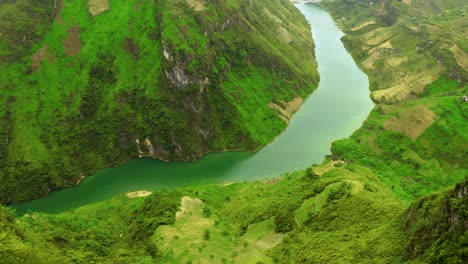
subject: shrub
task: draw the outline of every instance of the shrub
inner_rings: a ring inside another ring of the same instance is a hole
[[[210,231],[208,230],[204,230],[203,237],[203,239],[207,241],[210,240]]]
[[[330,202],[341,199],[341,198],[349,196],[351,187],[351,184],[347,183],[348,182],[343,182],[338,189],[331,190],[328,196],[327,201],[328,202]]]
[[[292,230],[293,230],[296,225],[296,222],[292,211],[290,211],[283,209],[284,210],[279,210],[274,219],[275,227],[275,231],[279,233],[286,233]]]

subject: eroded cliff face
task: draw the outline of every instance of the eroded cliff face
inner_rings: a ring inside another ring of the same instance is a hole
[[[207,152],[230,149],[255,150],[268,143],[287,126],[270,104],[306,97],[314,88],[318,81],[310,29],[306,21],[295,7],[285,0],[237,1],[142,1],[136,0],[121,2],[80,0],[72,2],[49,1],[38,7],[40,16],[34,20],[26,20],[25,28],[12,24],[13,18],[34,13],[32,1],[1,3],[2,28],[13,29],[0,36],[1,59],[0,72],[3,80],[0,84],[1,156],[1,202],[20,201],[45,194],[51,189],[73,185],[84,175],[88,175],[104,167],[118,164],[133,157],[150,157],[166,160],[194,160]],[[24,31],[29,27],[34,27],[35,37],[29,40],[32,30]],[[10,49],[24,43],[20,50]]]

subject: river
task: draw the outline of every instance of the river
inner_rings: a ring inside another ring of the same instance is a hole
[[[277,177],[284,173],[305,168],[315,163],[321,163],[326,155],[330,153],[330,145],[335,140],[347,137],[360,127],[374,105],[369,98],[368,78],[358,67],[344,47],[340,39],[343,35],[328,13],[315,4],[295,4],[312,26],[312,33],[316,47],[315,52],[321,79],[318,88],[305,102],[292,119],[288,127],[275,141],[256,153],[238,152],[212,153],[195,162],[165,162],[147,158],[131,160],[119,167],[106,169],[92,176],[86,178],[76,187],[51,192],[47,197],[14,206],[19,214],[30,211],[57,213],[87,204],[104,200],[123,193],[139,190],[153,190],[203,184],[259,180]]]

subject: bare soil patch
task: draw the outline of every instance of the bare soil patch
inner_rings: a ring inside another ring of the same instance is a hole
[[[270,19],[271,19],[275,22],[279,24],[281,24],[284,22],[281,19],[274,15],[267,9],[265,7],[264,11]]]
[[[368,21],[360,25],[356,26],[350,30],[354,31],[357,31],[366,27],[370,25],[376,24],[376,22],[374,21]]]
[[[131,199],[134,198],[140,197],[144,197],[148,196],[152,194],[152,192],[146,191],[138,191],[134,192],[130,192],[126,194],[127,197]]]
[[[188,196],[184,196],[182,199],[181,203],[180,212],[179,210],[176,214],[176,219],[178,219],[188,212],[195,210],[202,207],[204,203],[203,202],[203,201],[197,198],[193,198]]]
[[[63,47],[65,55],[70,56],[74,56],[80,53],[81,49],[81,46],[79,36],[79,29],[76,23],[72,28],[67,29],[67,36],[64,41],[63,43]]]
[[[278,104],[271,102],[269,104],[270,108],[274,110],[276,110],[276,114],[286,123],[289,123],[289,121],[293,114],[299,109],[303,102],[303,99],[300,97],[298,97],[293,100],[289,102],[283,101],[285,100],[280,100]]]
[[[273,178],[275,179],[265,180],[263,182],[264,184],[269,185],[273,185],[281,181],[284,178]]]
[[[221,263],[221,257],[217,258],[216,254],[223,255],[227,255],[230,251],[232,247],[231,242],[227,237],[221,235],[221,231],[215,225],[215,218],[204,216],[203,211],[205,205],[201,199],[184,196],[181,203],[180,211],[176,213],[176,219],[175,224],[159,226],[155,233],[155,240],[159,248],[164,252],[170,252],[171,259],[174,259],[174,263],[185,263],[190,259],[197,259],[197,263]],[[209,239],[204,238],[207,229],[210,235]],[[214,254],[215,256],[212,260],[209,254]]]
[[[431,83],[437,79],[440,75],[443,70],[441,66],[437,65],[432,68],[417,74],[407,75],[397,81],[394,86],[385,89],[374,91],[371,95],[374,100],[379,102],[390,103],[400,102],[410,98],[423,92],[426,85]]]
[[[373,51],[367,59],[362,62],[363,67],[367,68],[368,69],[372,69],[374,68],[374,64],[380,57],[380,53],[379,51],[374,49]]]
[[[61,0],[57,0],[55,3],[55,8],[54,6],[55,12],[55,17],[54,22],[60,25],[63,25],[64,23],[63,18],[61,14],[61,12],[63,5],[63,1]]]
[[[139,58],[139,48],[137,43],[131,38],[125,38],[123,46],[124,50],[128,52],[135,60],[138,60]]]
[[[340,160],[335,160],[337,161],[331,161],[325,164],[313,167],[313,171],[318,175],[320,176],[329,171],[333,169],[334,169],[336,164],[345,164],[345,162]]]
[[[235,183],[233,182],[223,182],[225,183],[217,184],[219,187],[226,187],[231,185]]]
[[[54,57],[52,53],[48,52],[48,46],[46,45],[40,49],[30,57],[32,62],[31,67],[33,71],[38,71],[41,69],[41,65],[44,60],[47,59],[48,59],[49,63],[52,64],[54,63]]]
[[[386,60],[387,64],[388,64],[392,67],[394,67],[394,68],[399,66],[403,63],[409,60],[408,59],[407,57],[392,57],[394,58],[390,58]]]
[[[468,53],[467,53],[457,45],[455,45],[451,47],[450,50],[453,54],[456,61],[458,65],[464,69],[466,71],[468,71]]]
[[[188,5],[196,11],[202,11],[206,9],[205,2],[204,0],[187,0]]]
[[[285,234],[279,233],[274,233],[269,235],[268,235],[254,242],[252,246],[256,249],[259,250],[264,250],[272,248],[282,242],[282,241],[285,236]]]
[[[292,38],[289,32],[283,27],[279,27],[277,31],[277,35],[279,36],[280,40],[287,44],[291,43],[292,42]]]
[[[389,130],[400,132],[406,135],[415,140],[429,127],[435,122],[436,118],[436,114],[424,105],[417,105],[417,106],[407,109],[402,112],[400,112],[399,117],[394,117],[384,122],[384,129]]]
[[[379,48],[388,49],[393,49],[393,47],[390,40],[387,40],[387,41],[380,45]]]
[[[89,0],[88,3],[88,9],[92,16],[95,16],[106,11],[110,9],[109,2],[109,0]]]
[[[392,33],[391,31],[384,28],[378,28],[378,29],[371,31],[363,36],[366,40],[366,45],[371,46],[378,46],[387,41],[392,37]]]

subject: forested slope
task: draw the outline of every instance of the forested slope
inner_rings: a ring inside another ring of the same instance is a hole
[[[0,256],[4,263],[160,263],[331,263],[463,263],[467,261],[468,186],[466,180],[452,188],[418,200],[409,207],[401,200],[370,170],[362,166],[332,162],[288,175],[281,180],[227,185],[213,185],[184,188],[173,191],[161,191],[145,198],[132,198],[122,195],[109,200],[56,215],[32,213],[16,218],[5,207],[0,207]]]
[[[87,1],[20,0],[0,2],[0,203],[17,202],[45,195],[49,190],[74,185],[80,178],[106,167],[118,164],[133,157],[146,156],[167,160],[193,160],[210,151],[235,150],[255,150],[271,141],[286,127],[289,116],[284,116],[270,105],[286,108],[289,102],[309,95],[318,82],[310,29],[305,19],[287,0],[261,1],[234,0],[226,1],[176,0],[141,1],[137,0],[117,1],[99,0]]]

